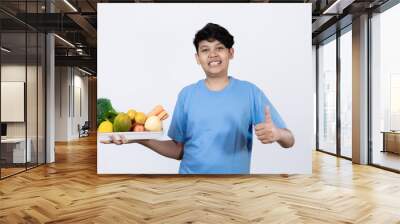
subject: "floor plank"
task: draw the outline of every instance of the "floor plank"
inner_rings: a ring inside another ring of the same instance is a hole
[[[375,223],[400,223],[400,175],[373,167],[353,164],[349,161],[318,152],[313,152],[313,175],[267,175],[189,176],[183,177],[176,175],[104,175],[100,176],[96,174],[96,140],[94,136],[77,141],[56,144],[56,163],[39,167],[0,181],[0,223]]]

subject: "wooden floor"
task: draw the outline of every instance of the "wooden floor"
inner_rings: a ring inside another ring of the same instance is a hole
[[[2,178],[5,177],[21,172],[26,170],[25,166],[24,168],[1,168],[1,176]]]
[[[392,168],[393,169],[400,170],[400,154],[398,154],[390,152],[383,152],[376,150],[373,155],[373,163],[376,164],[386,167]]]
[[[174,175],[150,176],[127,175],[97,176],[96,171],[96,139],[92,137],[80,141],[57,145],[55,164],[42,166],[0,181],[0,223],[174,223],[366,223],[377,224],[400,223],[400,175],[373,167],[354,165],[348,160],[339,159],[316,151],[313,156],[313,175],[303,175],[203,176],[182,177]]]

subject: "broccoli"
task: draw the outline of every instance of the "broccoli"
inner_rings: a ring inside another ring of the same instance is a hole
[[[102,121],[108,120],[113,123],[114,119],[117,114],[117,113],[114,108],[113,108],[110,100],[106,98],[99,98],[97,101],[97,126],[99,126]]]

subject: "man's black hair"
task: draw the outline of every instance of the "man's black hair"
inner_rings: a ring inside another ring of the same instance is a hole
[[[234,41],[234,37],[223,27],[217,24],[212,23],[208,23],[208,24],[196,33],[195,37],[193,42],[197,51],[198,51],[199,43],[204,40],[211,41],[217,40],[222,43],[225,47],[229,49],[233,47]]]

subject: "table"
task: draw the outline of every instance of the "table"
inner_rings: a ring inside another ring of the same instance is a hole
[[[1,153],[2,159],[6,159],[6,163],[20,163],[31,162],[31,148],[32,142],[30,138],[24,139],[26,138],[8,138],[4,139],[1,139],[2,150]],[[26,149],[26,155],[25,152],[25,139],[27,143],[28,143]]]
[[[400,154],[400,131],[384,131],[380,132],[383,133],[383,151],[381,152],[390,152],[398,154]]]

